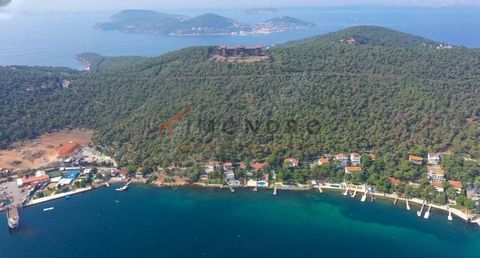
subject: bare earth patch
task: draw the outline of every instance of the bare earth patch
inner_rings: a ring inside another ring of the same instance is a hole
[[[45,134],[36,139],[14,143],[8,150],[0,150],[0,170],[4,169],[13,170],[27,170],[40,168],[57,161],[59,148],[63,145],[69,143],[76,143],[83,147],[89,145],[92,141],[93,131],[81,129],[74,129],[72,130],[64,130],[57,132]]]

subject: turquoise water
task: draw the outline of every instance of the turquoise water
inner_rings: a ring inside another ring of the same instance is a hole
[[[84,52],[95,52],[106,55],[127,55],[156,56],[171,51],[191,46],[202,45],[217,45],[221,44],[232,45],[242,44],[247,45],[272,45],[333,31],[356,25],[379,25],[444,42],[472,47],[480,47],[480,7],[444,8],[385,8],[379,7],[333,8],[284,8],[278,15],[289,15],[313,22],[317,25],[316,28],[259,36],[165,36],[138,34],[126,34],[114,31],[104,32],[96,31],[93,26],[98,22],[107,21],[114,12],[64,13],[22,13],[9,20],[2,20],[0,26],[0,65],[32,65],[65,66],[81,69],[82,64],[73,58],[78,54]],[[195,15],[207,12],[213,12],[245,22],[254,22],[269,19],[273,16],[255,16],[247,15],[241,10],[213,10],[158,10],[168,12]]]
[[[191,189],[185,188],[163,189],[134,185],[128,192],[116,192],[114,187],[99,189],[92,192],[74,196],[69,200],[60,200],[24,209],[22,213],[22,224],[19,232],[9,233],[3,214],[0,219],[0,244],[0,257],[191,257],[408,257],[466,257],[471,258],[480,257],[480,232],[478,227],[458,221],[448,222],[445,214],[434,211],[429,220],[417,217],[414,211],[407,212],[403,205],[395,206],[389,201],[363,202],[337,193],[320,194],[316,192],[303,193],[279,191],[276,197],[270,191],[262,190],[258,192],[238,189],[234,194],[227,189]],[[54,211],[43,212],[43,208],[54,206]]]

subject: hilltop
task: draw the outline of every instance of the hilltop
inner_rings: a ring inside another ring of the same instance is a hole
[[[358,150],[374,150],[378,153],[390,153],[399,157],[408,153],[448,150],[479,157],[480,79],[480,50],[464,48],[442,49],[426,47],[421,43],[435,42],[407,34],[373,26],[352,28],[266,50],[267,61],[252,63],[223,63],[210,60],[214,46],[188,48],[157,57],[140,59],[130,64],[120,57],[100,72],[83,72],[61,68],[0,67],[0,99],[9,100],[0,103],[1,117],[0,139],[4,146],[15,140],[34,137],[44,132],[67,127],[82,127],[96,130],[95,142],[114,149],[120,161],[149,165],[186,161],[263,159],[273,153],[285,153],[300,158],[311,158],[323,153]],[[192,111],[174,125],[174,136],[158,129],[162,124],[186,108]],[[364,44],[348,44],[340,40],[346,36],[367,39]],[[69,88],[62,87],[61,82],[67,79],[72,82]],[[122,61],[122,65],[114,65],[116,61]]]

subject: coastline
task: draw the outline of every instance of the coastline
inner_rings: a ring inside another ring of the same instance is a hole
[[[472,218],[459,209],[449,207],[445,205],[441,205],[425,202],[424,200],[417,198],[407,198],[397,196],[399,195],[377,192],[371,192],[367,190],[364,185],[349,185],[337,183],[325,183],[319,187],[323,190],[318,194],[322,194],[324,189],[325,191],[340,193],[348,189],[348,197],[353,197],[349,194],[354,191],[361,194],[368,194],[381,199],[406,202],[407,201],[413,204],[420,206],[424,204],[434,209],[440,210],[447,213],[452,212],[450,213],[468,223],[480,225],[480,218]],[[155,188],[170,187],[176,187],[195,188],[200,189],[205,188],[216,189],[214,188],[223,189],[235,188],[240,189],[253,189],[256,187],[243,185],[237,186],[231,186],[219,184],[207,184],[199,182],[181,185],[173,183],[165,184],[156,184],[154,183],[148,184],[143,180],[133,179],[130,181],[134,184],[150,186]],[[108,181],[89,187],[78,189],[77,190],[32,200],[25,204],[24,207],[27,207],[43,203],[62,198],[69,195],[73,195],[88,192],[100,187],[106,186],[107,182],[111,184],[118,184],[128,182],[128,179],[123,179],[113,178]],[[310,191],[318,189],[318,186],[306,186],[302,187],[294,186],[285,186],[281,184],[272,185],[268,187],[258,187],[258,191],[273,191],[278,190],[294,192],[301,192]]]

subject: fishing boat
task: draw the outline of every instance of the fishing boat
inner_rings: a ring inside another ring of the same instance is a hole
[[[18,211],[18,208],[15,206],[17,205],[9,205],[7,209],[7,217],[8,225],[10,229],[14,229],[18,228],[20,223],[20,219]]]
[[[44,208],[43,211],[49,211],[54,210],[54,207],[50,207],[48,208]]]

